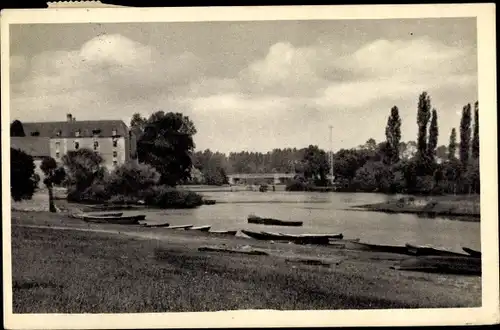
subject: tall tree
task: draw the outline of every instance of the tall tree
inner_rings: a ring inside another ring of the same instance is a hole
[[[33,157],[20,150],[11,148],[10,151],[11,162],[10,171],[10,176],[11,196],[14,201],[20,201],[24,199],[31,199],[38,185],[39,178],[35,172],[35,166]]]
[[[425,162],[427,157],[427,126],[430,119],[431,113],[431,102],[427,92],[423,92],[419,97],[417,116],[418,133],[417,144],[417,160],[421,162]]]
[[[56,161],[51,157],[45,157],[42,162],[40,168],[44,173],[45,177],[44,182],[47,188],[49,196],[49,208],[50,212],[55,212],[57,211],[54,203],[53,188],[54,185],[62,183],[65,177],[65,171],[63,167],[58,167]]]
[[[477,101],[475,102],[474,111],[474,126],[473,130],[472,149],[472,157],[475,159],[479,158],[479,152],[480,154],[479,145],[479,106]]]
[[[103,179],[106,173],[105,167],[103,166],[104,160],[100,154],[92,150],[85,148],[74,150],[75,151],[70,151],[62,157],[62,161],[67,171],[65,180],[71,191],[75,192],[77,194],[81,194],[95,182],[95,181]]]
[[[399,145],[401,138],[401,120],[398,109],[395,105],[391,110],[391,113],[388,120],[385,133],[386,137],[387,146],[386,151],[387,153],[386,158],[386,162],[389,164],[395,163],[399,161]]]
[[[188,117],[178,113],[159,111],[151,115],[147,122],[144,132],[138,141],[137,148],[139,161],[152,165],[161,175],[160,183],[173,186],[190,178],[192,163],[192,155],[195,145],[193,141],[193,135],[197,133],[194,124]]]
[[[436,151],[438,140],[438,123],[437,112],[434,108],[432,111],[432,116],[430,125],[429,130],[429,136],[427,148],[429,161],[430,160],[435,162],[436,155]]]
[[[460,126],[460,150],[459,148],[460,156],[460,161],[465,168],[468,164],[470,156],[471,134],[471,106],[472,105],[468,104],[463,107],[462,116]]]
[[[305,151],[303,160],[304,170],[304,177],[308,179],[312,179],[321,185],[326,185],[327,181],[327,175],[329,171],[329,164],[327,155],[325,151],[320,149],[316,146],[310,145]]]
[[[451,132],[449,141],[448,150],[448,160],[451,161],[456,159],[456,153],[457,143],[456,139],[457,137],[455,128],[453,128]]]
[[[11,123],[10,128],[10,136],[13,137],[24,137],[25,135],[23,125],[19,120],[15,120]]]
[[[144,130],[147,120],[138,113],[134,113],[131,119],[130,125],[131,129],[136,135],[138,139]]]

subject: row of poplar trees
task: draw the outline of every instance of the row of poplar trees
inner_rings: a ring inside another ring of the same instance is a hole
[[[398,108],[393,106],[386,127],[385,159],[384,163],[396,170],[402,171],[404,178],[404,189],[397,189],[412,193],[479,193],[480,189],[479,172],[479,104],[476,100],[473,110],[471,104],[465,105],[462,110],[459,135],[461,141],[457,142],[457,132],[455,128],[451,130],[448,147],[448,154],[446,162],[437,163],[436,152],[438,145],[439,128],[438,123],[438,111],[432,107],[430,97],[426,91],[419,95],[417,115],[418,134],[417,139],[417,151],[413,159],[401,162],[399,155],[399,147],[401,136],[401,121]]]

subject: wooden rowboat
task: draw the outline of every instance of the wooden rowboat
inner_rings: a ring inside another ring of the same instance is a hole
[[[468,253],[470,256],[478,258],[481,258],[481,251],[474,250],[470,248],[466,247],[463,247],[464,252]]]
[[[252,215],[250,215],[247,220],[248,220],[248,223],[267,225],[282,226],[302,226],[304,222],[300,221],[285,221],[277,219],[269,218],[264,218]]]
[[[458,253],[441,249],[439,249],[429,246],[420,246],[407,243],[406,246],[410,254],[420,256],[467,256],[466,254]]]
[[[187,225],[180,225],[172,226],[164,227],[167,229],[187,229],[193,227],[192,223]]]
[[[211,231],[209,232],[210,234],[226,236],[235,236],[237,232],[237,230],[230,230],[226,231]]]
[[[137,224],[140,220],[144,220],[146,216],[144,215],[127,216],[115,217],[110,217],[108,216],[102,217],[90,215],[82,215],[82,219],[87,222],[103,223],[122,224]]]
[[[262,232],[258,232],[247,230],[241,230],[241,232],[250,237],[253,238],[260,240],[287,240],[282,235],[273,233]]]
[[[191,227],[185,229],[187,230],[195,230],[204,232],[208,232],[211,227],[211,225],[205,225],[207,226],[203,226]]]
[[[377,252],[395,253],[400,254],[409,254],[408,250],[406,246],[399,246],[383,245],[379,245],[359,242],[352,240],[347,242],[346,247],[350,248],[349,249],[366,251]]]
[[[104,213],[87,213],[87,215],[95,216],[100,217],[121,217],[123,216],[123,212],[116,212],[114,213],[108,212]]]
[[[143,224],[144,227],[153,228],[165,227],[169,227],[169,223],[164,223],[162,224]]]

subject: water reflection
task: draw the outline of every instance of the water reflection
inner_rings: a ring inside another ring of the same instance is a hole
[[[217,204],[202,207],[192,210],[154,210],[147,211],[148,222],[168,222],[173,225],[188,224],[202,225],[211,224],[213,230],[247,229],[276,231],[287,233],[343,233],[346,238],[358,238],[368,243],[401,245],[406,243],[421,244],[430,244],[461,252],[463,246],[480,249],[480,223],[459,221],[439,218],[424,218],[409,214],[388,214],[373,212],[345,210],[352,206],[380,202],[399,197],[380,194],[354,193],[321,193],[277,192],[262,193],[250,192],[218,192],[202,193],[206,198],[217,200]],[[247,219],[249,214],[286,220],[296,220],[305,222],[303,227],[278,227],[248,224]]]

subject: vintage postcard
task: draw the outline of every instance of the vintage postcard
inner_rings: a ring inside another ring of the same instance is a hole
[[[42,329],[371,326],[496,324],[499,320],[496,61],[495,9],[493,4],[439,5],[162,8],[64,8],[37,10],[4,10],[1,14],[3,254],[5,328]]]

